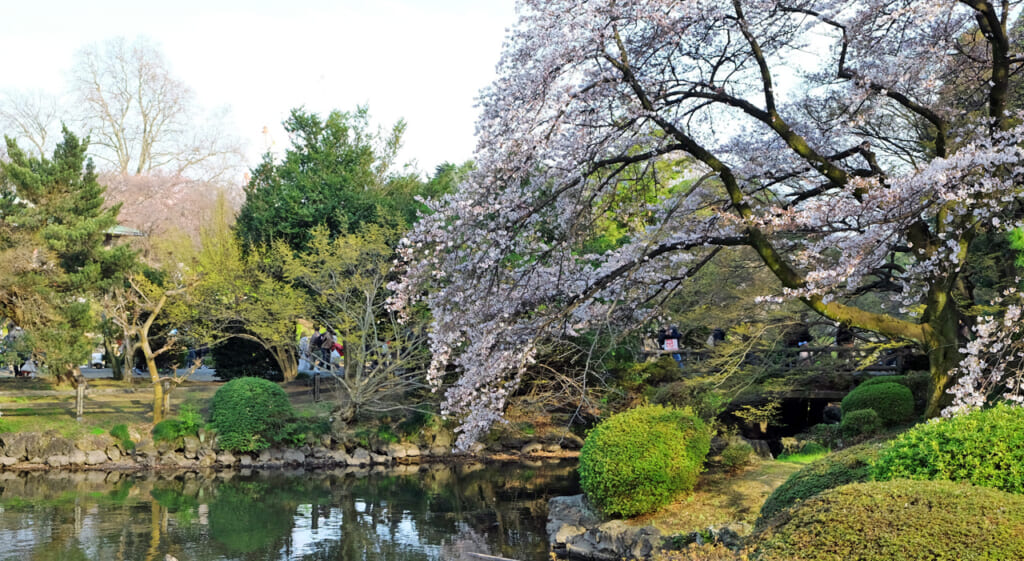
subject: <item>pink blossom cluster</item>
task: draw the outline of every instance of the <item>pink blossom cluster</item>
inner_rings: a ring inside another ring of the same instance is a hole
[[[1017,63],[1000,49],[1012,5],[948,0],[732,0],[522,0],[499,65],[499,78],[482,93],[475,170],[458,191],[434,202],[400,249],[404,278],[393,285],[396,310],[424,300],[433,314],[431,380],[439,386],[445,372],[457,372],[458,380],[446,393],[445,412],[464,419],[459,444],[466,447],[496,420],[536,353],[537,341],[579,333],[600,323],[633,321],[653,313],[652,303],[697,271],[718,247],[745,245],[756,250],[781,283],[765,300],[797,298],[828,318],[928,347],[952,314],[941,313],[976,235],[1014,226],[1006,207],[1020,199],[1024,126],[1015,126],[997,96],[962,92],[997,92],[996,66]],[[894,312],[861,309],[854,298],[868,289],[893,299]],[[626,234],[609,246],[594,247],[611,222]],[[985,40],[967,45],[979,21],[986,24]]]
[[[1010,289],[994,304],[1005,309],[1001,316],[984,316],[972,329],[974,336],[960,351],[964,357],[952,374],[958,381],[947,391],[955,397],[952,404],[941,413],[947,417],[978,409],[993,399],[1003,399],[1018,405],[1024,404],[1024,340],[1021,321],[1022,295],[1014,289]]]

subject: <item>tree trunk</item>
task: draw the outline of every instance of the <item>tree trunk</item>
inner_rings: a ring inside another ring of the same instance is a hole
[[[926,341],[926,349],[928,354],[930,378],[928,399],[924,415],[925,419],[939,416],[942,410],[951,404],[952,396],[946,392],[952,385],[955,380],[951,374],[961,360],[958,332],[959,316],[954,306],[947,306],[928,323],[930,327]]]
[[[270,350],[281,370],[284,382],[290,382],[295,380],[298,374],[298,363],[296,354],[292,349],[288,348],[277,347]]]
[[[151,349],[147,338],[143,337],[141,341],[141,345],[153,389],[153,423],[158,423],[163,420],[164,400],[164,390],[155,361],[155,357]]]

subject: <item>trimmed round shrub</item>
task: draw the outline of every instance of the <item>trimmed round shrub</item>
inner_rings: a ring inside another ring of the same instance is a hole
[[[871,481],[871,465],[879,454],[879,446],[875,444],[862,444],[834,452],[823,458],[815,461],[793,474],[768,497],[761,507],[759,525],[782,510],[816,495],[826,490],[852,483]]]
[[[840,431],[843,436],[847,438],[851,438],[863,435],[873,434],[882,428],[882,423],[877,413],[872,409],[862,409],[853,411],[843,416],[840,427]]]
[[[850,392],[842,401],[842,408],[844,416],[854,411],[869,409],[873,409],[886,427],[909,421],[913,414],[914,403],[913,396],[908,388],[900,384],[894,383],[878,383],[865,386],[863,384]]]
[[[235,379],[223,385],[214,395],[211,402],[210,424],[218,432],[218,445],[221,450],[246,452],[262,450],[268,447],[278,439],[282,429],[294,418],[294,412],[286,394],[276,383],[260,378],[245,377]]]
[[[872,376],[860,383],[859,387],[869,386],[877,384],[888,383],[897,383],[906,387],[910,390],[915,402],[915,413],[921,413],[926,402],[931,378],[929,372],[922,372],[911,372],[901,375]]]
[[[1024,409],[1001,404],[990,409],[977,411],[965,415],[917,425],[894,439],[882,453],[874,468],[874,477],[879,480],[900,479],[962,481],[1015,493],[1024,493]]]
[[[629,517],[655,510],[667,504],[680,494],[693,489],[702,468],[703,461],[710,448],[710,431],[704,423],[690,411],[658,406],[644,406],[614,415],[592,429],[586,439],[580,453],[578,469],[582,488],[592,503],[605,513]]]
[[[931,561],[1024,559],[1024,497],[995,490],[950,482],[901,480],[852,484],[828,491],[779,514],[756,536],[752,559],[763,561],[843,561],[855,559],[862,561]]]

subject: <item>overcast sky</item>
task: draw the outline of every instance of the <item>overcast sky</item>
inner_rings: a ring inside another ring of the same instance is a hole
[[[247,141],[250,166],[269,147],[279,150],[289,145],[280,124],[294,106],[325,114],[332,109],[349,110],[368,103],[374,123],[389,126],[400,117],[408,122],[403,160],[416,160],[418,169],[428,175],[442,161],[461,162],[471,157],[475,145],[476,95],[492,81],[506,30],[515,22],[514,0],[179,0],[175,2],[152,2],[136,0],[50,0],[6,3],[0,23],[0,52],[5,53],[0,89],[42,90],[63,93],[74,52],[83,46],[121,35],[131,40],[142,34],[159,44],[175,75],[194,89],[203,108],[229,106],[239,135]]]

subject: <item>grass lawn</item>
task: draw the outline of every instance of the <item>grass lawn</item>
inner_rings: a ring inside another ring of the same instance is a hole
[[[0,433],[55,430],[65,437],[75,438],[91,433],[105,433],[117,424],[125,424],[136,429],[140,434],[148,434],[152,427],[152,386],[148,380],[117,381],[110,379],[89,379],[85,401],[83,418],[80,423],[75,417],[75,390],[68,387],[58,387],[49,379],[16,379],[12,377],[0,377]],[[211,398],[222,383],[186,381],[171,392],[171,417],[185,404],[193,405],[205,415]],[[282,385],[299,415],[309,416],[326,413],[329,406],[323,401],[314,404],[311,388],[302,380]]]

